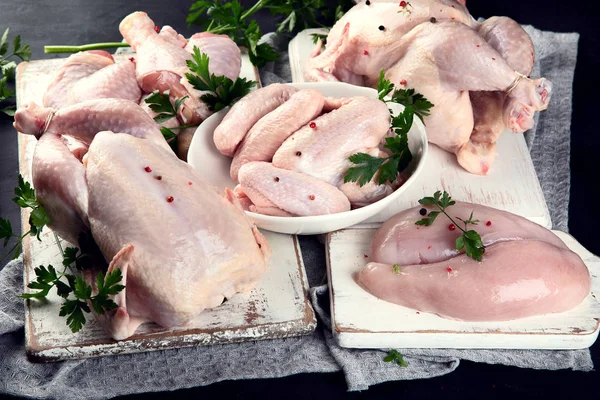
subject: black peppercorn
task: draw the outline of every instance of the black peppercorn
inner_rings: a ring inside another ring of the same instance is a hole
[[[381,31],[384,31],[385,29],[386,28],[382,25],[381,25],[377,28]]]
[[[426,208],[421,208],[419,211],[420,215],[424,216],[428,213],[427,212]]]

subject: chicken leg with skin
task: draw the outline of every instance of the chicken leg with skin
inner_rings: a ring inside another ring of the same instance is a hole
[[[130,101],[118,99],[97,99],[83,102],[57,110],[41,107],[33,102],[17,110],[14,117],[15,121],[13,125],[17,131],[39,137],[46,133],[62,134],[71,136],[88,145],[92,142],[97,132],[104,130],[111,130],[125,133],[149,140],[161,147],[169,148],[155,121],[138,105]]]

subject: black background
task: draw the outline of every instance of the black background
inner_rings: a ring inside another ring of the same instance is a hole
[[[364,392],[347,393],[343,373],[321,374],[302,374],[285,378],[244,381],[227,381],[200,388],[182,390],[167,394],[161,393],[126,396],[131,399],[175,397],[184,399],[222,397],[299,398],[410,398],[559,398],[583,395],[587,398],[597,398],[600,372],[542,371],[465,362],[461,362],[459,368],[449,375],[427,380],[393,382],[377,385]],[[508,16],[523,24],[531,24],[540,29],[564,32],[580,32],[580,37],[575,77],[571,139],[571,160],[572,182],[569,212],[571,233],[587,248],[596,254],[600,254],[597,230],[600,226],[600,208],[596,199],[599,169],[597,156],[600,140],[598,129],[598,109],[600,62],[597,32],[600,28],[600,15],[595,1],[578,1],[538,0],[526,2],[516,1],[469,1],[467,5],[472,15],[477,18],[498,15]],[[65,0],[43,1],[32,0],[12,1],[1,0],[0,5],[0,30],[10,26],[12,34],[20,34],[25,42],[31,44],[33,58],[48,58],[43,52],[44,44],[80,44],[122,40],[118,31],[118,24],[123,17],[133,11],[144,10],[160,25],[169,24],[185,35],[192,33],[185,23],[188,8],[192,1],[127,1]],[[14,227],[19,226],[18,208],[10,201],[18,172],[16,132],[11,127],[12,120],[0,114],[0,215],[11,220]],[[269,31],[276,23],[268,13],[263,13],[257,18],[264,31]],[[600,365],[600,343],[592,346],[592,355],[595,365]]]

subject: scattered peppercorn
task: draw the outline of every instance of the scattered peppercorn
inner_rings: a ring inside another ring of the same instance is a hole
[[[169,198],[168,196],[166,200],[168,203],[172,203],[174,201],[174,197],[172,196],[169,196]]]
[[[275,177],[274,180],[275,182],[279,182],[280,181],[279,177]]]
[[[363,54],[365,55],[369,55],[369,52],[366,50],[364,50]]]
[[[488,227],[492,225],[492,222],[491,221],[487,221],[486,223],[486,227],[487,225]]]
[[[407,4],[406,1],[402,0],[404,1],[400,1],[400,7],[404,7],[402,8],[406,7]]]
[[[419,210],[419,214],[423,216],[425,216],[427,214],[427,210],[426,208],[422,208]]]
[[[450,224],[448,227],[448,228],[450,231],[454,231],[456,228],[457,227],[453,224]]]
[[[188,181],[188,185],[190,185],[191,187],[192,183],[191,181],[190,181]]]
[[[160,175],[159,175],[155,177],[157,180],[162,180],[162,176]]]
[[[382,25],[381,25],[377,28],[381,31],[384,31],[385,29],[386,28]]]
[[[309,196],[310,201],[311,200],[315,200],[315,196],[316,195],[312,194],[310,195]]]
[[[296,154],[296,156],[301,156],[302,153],[299,151],[297,151]]]
[[[153,171],[152,170],[149,166],[146,166],[144,169],[145,171],[149,173]]]
[[[310,126],[311,129],[316,129],[316,123],[314,122],[310,122],[309,126]]]
[[[435,17],[431,17],[430,20],[431,23],[436,23],[437,21]]]
[[[159,33],[160,29],[160,28],[157,24],[154,28],[155,32],[158,33]]]
[[[366,0],[366,5],[369,6],[371,4],[369,0]]]

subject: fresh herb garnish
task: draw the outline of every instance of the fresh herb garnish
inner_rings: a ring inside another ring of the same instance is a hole
[[[395,85],[390,81],[386,79],[382,69],[378,83],[378,99],[387,103],[396,103],[404,106],[404,110],[395,116],[390,109],[391,119],[391,126],[396,136],[385,138],[385,148],[391,151],[391,156],[384,158],[375,157],[365,153],[356,153],[348,158],[355,166],[349,168],[344,178],[344,182],[357,182],[361,187],[372,180],[375,175],[379,170],[378,183],[393,182],[401,171],[407,167],[413,158],[408,146],[408,133],[412,126],[415,114],[423,121],[423,117],[429,115],[432,104],[420,94],[415,93],[414,89],[395,89]],[[392,92],[390,99],[385,98]]]
[[[6,247],[12,238],[16,238],[16,242],[12,247],[0,260],[3,261],[7,256],[12,254],[13,259],[17,258],[21,251],[22,245],[22,241],[27,235],[36,236],[39,241],[42,230],[50,221],[48,216],[43,206],[39,204],[35,197],[35,192],[29,182],[25,182],[22,176],[19,173],[18,185],[14,190],[16,197],[11,199],[22,208],[31,208],[29,220],[30,229],[27,232],[20,236],[13,232],[10,221],[0,217],[0,240],[3,240],[3,247]]]
[[[392,267],[392,271],[394,274],[398,274],[402,273],[401,268],[398,264],[393,264]]]
[[[92,296],[92,287],[80,276],[66,273],[67,268],[71,267],[66,258],[63,262],[64,268],[62,272],[58,273],[52,265],[35,268],[36,280],[31,282],[26,286],[30,289],[38,290],[37,292],[23,293],[19,297],[26,299],[39,299],[47,297],[51,289],[55,287],[58,295],[64,299],[58,316],[67,317],[66,323],[74,333],[79,331],[87,321],[84,313],[90,313],[89,302],[98,314],[103,314],[107,311],[117,308],[117,304],[113,300],[108,298],[109,295],[115,295],[126,287],[118,283],[122,280],[121,269],[114,269],[105,276],[101,271],[97,276],[96,281],[98,293]]]
[[[329,2],[322,0],[310,0],[306,1],[294,0],[259,0],[249,8],[244,8],[238,0],[226,1],[217,0],[215,1],[201,0],[193,3],[186,21],[190,24],[198,25],[208,32],[220,34],[227,34],[235,43],[248,49],[250,61],[256,66],[261,67],[267,63],[278,58],[279,54],[267,43],[258,43],[263,35],[255,19],[250,19],[254,14],[262,9],[268,9],[273,16],[283,16],[283,20],[277,23],[277,32],[289,32],[312,27],[323,26],[319,20],[326,19],[338,19],[344,14],[344,10],[352,7],[352,2],[348,0],[338,0],[335,10]]]
[[[22,293],[19,297],[26,299],[41,299],[46,298],[52,288],[56,288],[57,294],[64,299],[59,316],[67,316],[67,323],[73,332],[79,331],[86,322],[84,313],[89,313],[90,309],[87,303],[89,301],[97,313],[101,314],[118,306],[107,296],[114,295],[123,290],[125,286],[117,284],[122,280],[120,269],[114,269],[106,277],[100,272],[96,279],[98,293],[92,296],[92,287],[87,284],[81,276],[67,273],[67,269],[83,269],[86,265],[90,255],[81,253],[78,248],[67,247],[63,250],[55,234],[55,239],[63,257],[63,269],[60,273],[51,265],[38,267],[34,269],[36,280],[29,283],[28,288],[36,291],[28,293]],[[43,228],[50,223],[50,219],[42,205],[38,202],[31,184],[27,182],[19,174],[18,185],[14,191],[16,197],[11,199],[22,208],[27,208],[31,209],[29,221],[30,229],[20,237],[13,232],[10,220],[0,218],[0,240],[3,240],[3,247],[6,247],[11,239],[16,238],[16,243],[1,260],[11,253],[17,259],[22,247],[22,240],[28,235],[36,236],[40,240],[40,234]],[[72,294],[74,298],[68,298]]]
[[[245,78],[238,78],[234,81],[225,76],[216,76],[209,71],[209,58],[207,54],[202,53],[195,45],[194,47],[191,60],[186,61],[191,73],[186,73],[186,77],[192,86],[199,91],[206,91],[211,92],[201,96],[201,100],[205,102],[209,107],[209,109],[216,112],[226,107],[231,105],[240,98],[249,93],[251,88],[256,85],[256,81],[249,81]]]
[[[326,41],[328,36],[327,34],[323,34],[313,33],[311,35],[313,43],[313,44],[317,44],[318,41],[321,40],[324,47],[326,45]]]
[[[464,228],[454,221],[446,211],[447,208],[455,204],[455,202],[445,190],[443,194],[438,191],[431,197],[425,197],[419,200],[419,203],[423,205],[435,205],[440,211],[431,211],[428,216],[416,222],[416,225],[429,226],[433,223],[440,213],[443,213],[456,227],[462,231],[462,235],[457,238],[455,242],[456,251],[464,248],[467,256],[481,262],[485,249],[481,237],[477,231],[473,229],[469,230],[467,225],[477,225],[480,220],[473,220],[473,211],[467,220],[456,217],[464,224]]]
[[[8,88],[8,81],[14,77],[14,72],[18,64],[14,60],[14,58],[18,58],[22,61],[28,61],[31,55],[30,46],[27,44],[22,44],[20,36],[16,36],[13,40],[12,45],[12,50],[9,54],[9,44],[8,39],[9,29],[7,28],[0,38],[0,103],[10,98],[15,98],[15,91]],[[8,115],[13,116],[15,112],[15,106],[8,106],[0,108],[0,112]],[[13,58],[13,60],[8,59]]]
[[[385,362],[393,362],[400,366],[401,367],[408,367],[408,363],[404,360],[403,355],[395,349],[391,349],[388,354],[383,360]]]
[[[162,93],[155,89],[144,101],[149,105],[150,109],[159,114],[154,119],[157,123],[161,124],[173,118],[177,118],[177,112],[182,104],[189,96],[184,96],[175,100],[174,106],[170,101],[169,90],[167,90]]]

